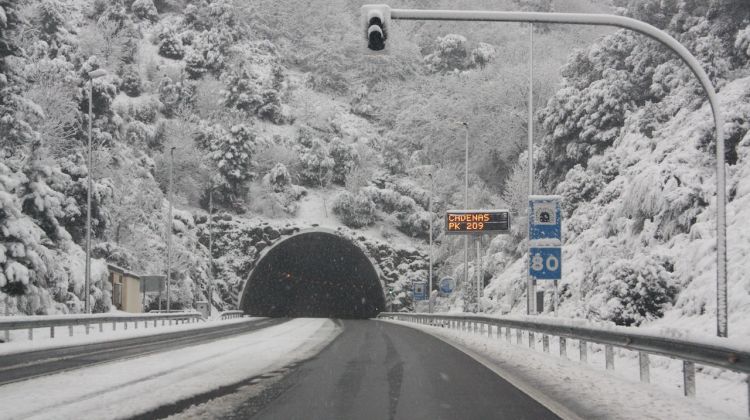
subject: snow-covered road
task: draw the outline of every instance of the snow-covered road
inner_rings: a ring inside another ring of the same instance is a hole
[[[408,327],[371,320],[336,320],[343,330],[337,339],[314,357],[290,369],[286,374],[237,389],[174,414],[169,420],[278,419],[289,420],[384,420],[444,419],[467,420],[516,420],[520,419],[557,420],[561,416],[575,419],[564,412],[555,412],[531,398],[466,354],[430,335]]]
[[[339,334],[339,329],[334,322],[324,319],[295,319],[284,323],[249,333],[208,343],[131,359],[84,368],[0,386],[0,417],[10,419],[84,419],[121,418],[149,412],[163,405],[177,402],[224,386],[233,384],[312,356]]]

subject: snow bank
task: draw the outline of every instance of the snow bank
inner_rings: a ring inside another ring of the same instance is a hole
[[[196,323],[164,325],[159,321],[156,328],[151,324],[145,328],[141,322],[136,330],[131,323],[126,331],[121,323],[114,332],[110,324],[104,324],[104,331],[100,333],[96,324],[92,324],[87,336],[85,332],[85,326],[81,325],[73,327],[73,336],[69,336],[68,327],[56,327],[56,338],[49,337],[49,328],[40,328],[34,329],[34,341],[27,340],[27,330],[11,330],[11,342],[0,344],[0,355],[4,355],[67,346],[82,345],[110,341],[114,341],[137,337],[149,336],[174,332],[190,330],[197,330],[235,323],[247,322],[260,318],[239,318],[226,320]]]
[[[250,333],[213,342],[127,360],[90,367],[5,385],[0,396],[4,419],[36,419],[69,418],[83,419],[124,418],[147,412],[166,404],[172,403],[262,374],[314,355],[338,334],[339,329],[332,321],[324,319],[295,319],[285,323]]]

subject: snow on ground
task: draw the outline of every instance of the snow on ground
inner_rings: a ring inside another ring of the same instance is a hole
[[[332,211],[332,196],[330,193],[311,190],[307,196],[300,200],[296,217],[293,220],[303,225],[308,224],[317,224],[322,227],[334,229],[342,225]]]
[[[246,379],[312,356],[330,342],[341,331],[332,321],[325,319],[295,319],[288,322],[250,333],[196,346],[70,371],[6,385],[0,388],[0,403],[3,419],[54,419],[61,418],[92,419],[129,417]]]
[[[55,327],[55,338],[50,338],[50,328],[34,328],[34,341],[28,340],[28,329],[11,331],[11,341],[7,343],[0,343],[0,355],[39,350],[56,347],[88,344],[161,334],[189,330],[195,330],[215,327],[221,325],[244,322],[260,318],[236,318],[222,321],[218,320],[205,322],[165,325],[161,325],[159,320],[155,329],[151,320],[149,326],[145,328],[143,322],[139,322],[138,328],[134,328],[134,324],[130,322],[126,330],[123,323],[117,323],[117,329],[113,331],[111,323],[103,323],[104,332],[99,333],[98,324],[91,324],[88,336],[85,332],[85,325],[73,326],[73,336],[69,336],[68,327]]]
[[[640,383],[637,358],[631,357],[635,352],[615,349],[615,372],[604,370],[604,346],[590,345],[587,364],[578,363],[578,340],[568,340],[567,353],[571,360],[558,357],[559,349],[557,338],[550,337],[550,354],[542,353],[541,334],[536,335],[535,351],[528,348],[528,336],[524,334],[522,344],[517,346],[515,330],[511,336],[513,344],[508,344],[504,336],[497,338],[494,328],[489,338],[485,329],[481,335],[406,322],[389,321],[425,331],[485,360],[511,382],[521,384],[583,418],[632,419],[746,419],[747,407],[747,390],[744,375],[726,372],[716,379],[716,369],[699,369],[696,373],[696,399],[688,399],[682,395],[681,361],[651,355],[651,384]]]
[[[379,222],[366,228],[356,229],[351,229],[345,226],[333,212],[333,203],[338,192],[343,190],[343,188],[331,188],[325,191],[310,190],[308,196],[300,200],[298,210],[296,216],[288,220],[303,226],[316,224],[320,227],[334,230],[341,228],[352,231],[358,236],[364,236],[365,238],[397,244],[403,248],[411,247],[424,248],[424,244],[420,241],[410,237],[394,229],[389,229],[385,235],[383,227]]]

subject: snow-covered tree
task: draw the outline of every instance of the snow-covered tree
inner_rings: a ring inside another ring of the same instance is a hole
[[[577,164],[586,162],[588,158],[603,151],[616,140],[624,123],[626,112],[633,109],[641,99],[642,92],[630,81],[630,72],[611,69],[603,72],[601,78],[582,89],[571,86],[563,88],[551,98],[546,108],[540,111],[541,118],[547,134],[544,139],[544,146],[540,148],[540,159],[543,167],[542,172],[545,182],[557,181],[564,176],[565,172]]]
[[[664,311],[673,301],[677,292],[670,274],[654,257],[641,255],[634,258],[621,259],[609,265],[596,280],[589,294],[590,300],[587,306],[590,316],[599,319],[611,320],[620,325],[638,325],[645,321],[649,321],[661,317]]]
[[[200,0],[186,7],[184,15],[185,24],[194,29],[199,31],[215,29],[224,31],[235,28],[238,24],[238,17],[237,10],[231,0]]]
[[[340,217],[342,222],[347,226],[354,228],[361,228],[371,225],[375,220],[375,205],[366,194],[353,194],[347,191],[342,191],[336,198],[333,204],[333,212]]]
[[[424,62],[430,71],[435,72],[449,72],[466,68],[469,58],[469,52],[467,48],[467,38],[458,34],[448,34],[442,37],[438,37],[435,42],[435,48],[432,53],[424,57]]]
[[[7,0],[0,0],[0,139],[3,139],[4,153],[7,157],[18,151],[18,147],[27,148],[35,139],[36,135],[29,124],[22,118],[17,111],[23,108],[40,111],[35,104],[24,100],[20,95],[20,81],[16,72],[7,58],[19,54],[20,50],[13,42],[9,34],[10,31],[15,29],[21,24],[16,2]]]
[[[39,135],[40,145],[54,156],[64,156],[76,152],[80,144],[76,137],[80,115],[79,105],[77,101],[78,85],[79,80],[74,70],[74,64],[62,58],[49,59],[46,55],[35,58],[34,62],[24,65],[24,74],[28,83],[28,89],[23,93],[23,97],[39,106],[39,112],[26,114],[27,121],[34,126]]]
[[[0,247],[0,291],[8,295],[21,295],[25,293],[29,284],[38,276],[42,276],[47,273],[47,265],[43,257],[47,254],[46,249],[40,244],[45,233],[22,213],[22,204],[17,192],[29,181],[23,173],[13,172],[5,165],[0,163],[0,211],[0,237],[3,243]]]
[[[734,45],[739,54],[743,54],[750,59],[750,26],[745,28],[738,31]]]
[[[136,0],[131,4],[131,9],[134,15],[139,18],[151,21],[158,21],[158,12],[153,0]]]
[[[207,73],[212,73],[218,76],[224,68],[226,64],[228,50],[234,41],[231,34],[214,30],[209,31],[203,31],[195,35],[190,46],[185,53],[185,70],[191,78],[198,79]]]
[[[330,156],[329,145],[323,140],[316,137],[311,140],[309,147],[302,147],[298,149],[299,156],[298,167],[298,171],[300,178],[304,185],[323,187],[327,186],[333,177],[333,171],[335,164],[335,160]]]
[[[477,47],[472,50],[470,56],[470,62],[472,66],[477,66],[483,69],[485,66],[495,58],[496,52],[495,48],[491,45],[486,43],[480,42]]]
[[[65,22],[65,16],[63,15],[64,7],[58,0],[42,0],[38,6],[38,13],[42,28],[45,33],[52,35],[56,34],[58,30],[64,26]]]
[[[164,197],[160,190],[156,187],[154,180],[147,171],[140,170],[134,175],[132,170],[115,164],[106,169],[111,180],[112,196],[108,208],[108,215],[109,219],[107,236],[117,245],[130,245],[136,247],[141,236],[139,232],[140,228],[146,226],[158,230],[159,225],[154,225],[154,214],[161,208]]]
[[[329,151],[330,155],[333,160],[332,177],[332,182],[340,185],[344,185],[347,175],[360,163],[356,151],[352,145],[339,138],[334,138],[329,144]]]
[[[135,66],[127,66],[123,68],[121,76],[122,81],[119,89],[129,96],[136,97],[140,95],[142,87],[141,82],[141,78],[140,74],[138,70]]]
[[[602,186],[600,180],[592,173],[583,169],[580,165],[575,165],[566,175],[565,180],[558,185],[556,192],[562,197],[561,204],[565,217],[569,217],[578,206],[583,202],[590,201],[597,196]]]
[[[516,163],[514,166],[510,176],[506,180],[502,195],[502,199],[514,215],[524,216],[528,209],[528,198],[529,192],[528,190],[529,180],[527,151],[520,154]],[[534,188],[536,192],[540,192],[540,183],[538,177],[534,178]]]
[[[274,192],[282,192],[289,187],[292,183],[291,176],[286,166],[281,163],[277,163],[269,172],[267,175],[269,184]]]
[[[267,42],[258,42],[235,49],[246,58],[230,70],[223,73],[221,79],[225,86],[223,92],[225,105],[230,108],[235,108],[268,120],[277,124],[285,123],[288,119],[282,110],[281,97],[285,79],[283,69],[278,63],[278,58],[275,46]]]
[[[94,24],[90,24],[81,30],[79,37],[79,49],[84,60],[92,56],[98,57],[106,67],[115,67],[122,63],[131,63],[134,59],[137,49],[137,31],[124,10],[117,10],[118,6],[114,2],[101,17]]]
[[[18,312],[29,314],[44,314],[66,309],[60,303],[78,299],[83,295],[82,276],[73,275],[70,267],[77,265],[81,250],[71,242],[71,237],[60,223],[71,213],[79,214],[71,198],[56,190],[59,178],[65,178],[57,169],[44,166],[40,161],[34,161],[28,170],[30,177],[20,171],[15,171],[0,162],[0,244],[0,293],[14,298],[12,303]]]
[[[229,200],[243,199],[245,189],[245,182],[253,178],[255,174],[252,170],[252,159],[257,145],[256,134],[249,126],[242,124],[234,125],[228,131],[219,125],[209,125],[202,122],[196,137],[197,144],[203,149],[208,151],[217,168],[223,182],[222,190]]]
[[[166,75],[159,80],[158,87],[158,94],[162,107],[161,111],[165,116],[172,117],[189,108],[195,105],[197,87],[194,81],[189,80],[185,80],[178,82],[173,81],[170,77]],[[211,106],[215,107],[216,103]]]
[[[185,50],[183,46],[181,38],[178,35],[175,28],[167,25],[159,35],[159,54],[164,57],[174,59],[181,59],[185,54]]]
[[[678,59],[659,44],[628,31],[619,31],[602,39],[598,44],[575,54],[563,71],[565,87],[556,94],[539,114],[546,132],[541,160],[544,166],[543,175],[545,182],[553,184],[563,179],[566,171],[578,164],[585,165],[587,159],[609,147],[620,134],[626,120],[626,114],[648,103],[658,104],[656,118],[665,119],[681,108],[696,106],[695,95],[702,95],[695,79]],[[714,80],[734,67],[747,64],[747,56],[741,57],[735,45],[742,45],[741,32],[750,16],[750,6],[745,2],[709,1],[707,6],[700,2],[681,2],[653,0],[625,0],[620,2],[626,15],[652,24],[669,32],[697,56],[710,76]],[[647,134],[651,132],[646,123],[642,129]]]

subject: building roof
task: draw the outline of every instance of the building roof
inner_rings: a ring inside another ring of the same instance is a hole
[[[116,265],[108,263],[107,266],[110,271],[116,272],[131,278],[139,279],[140,281],[140,276],[134,273]]]

